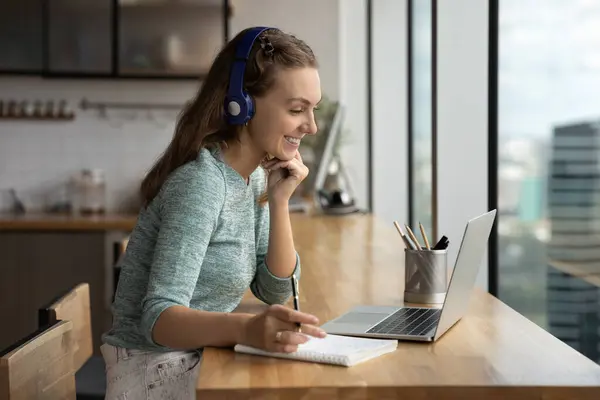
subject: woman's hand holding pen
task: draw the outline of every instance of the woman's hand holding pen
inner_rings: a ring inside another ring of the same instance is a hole
[[[250,346],[272,352],[283,352],[287,353],[296,351],[299,345],[309,340],[308,335],[321,338],[326,336],[325,332],[317,326],[318,320],[315,316],[288,308],[282,305],[272,305],[264,312],[252,317],[246,322],[241,340],[241,344]],[[298,332],[297,323],[302,324],[302,333]]]

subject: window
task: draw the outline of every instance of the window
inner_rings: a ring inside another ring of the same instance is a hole
[[[432,4],[433,0],[409,0],[409,24],[410,34],[409,77],[410,97],[409,101],[410,137],[410,153],[411,153],[409,170],[411,175],[410,180],[410,203],[411,225],[416,227],[419,222],[423,224],[426,231],[430,233],[430,238],[434,234],[432,224],[432,80]]]
[[[531,320],[593,360],[600,362],[600,113],[600,3],[592,0],[545,1],[543,5],[534,0],[499,0],[498,112],[498,297]]]

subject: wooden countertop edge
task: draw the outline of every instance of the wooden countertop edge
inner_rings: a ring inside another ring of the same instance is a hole
[[[117,216],[95,217],[79,217],[43,216],[36,218],[27,217],[23,218],[17,216],[11,219],[7,218],[0,218],[0,232],[31,231],[104,231],[108,230],[131,231],[135,226],[137,219],[137,215],[115,215]]]
[[[432,386],[372,386],[368,387],[360,386],[351,387],[287,388],[243,388],[201,389],[196,391],[197,395],[201,395],[203,399],[222,399],[224,395],[229,399],[257,399],[270,398],[274,395],[278,398],[296,398],[325,399],[331,400],[351,398],[369,399],[392,398],[412,398],[437,400],[442,399],[479,399],[484,398],[488,400],[523,399],[535,399],[546,398],[554,400],[576,398],[582,400],[592,399],[597,400],[600,393],[600,386],[503,386],[499,382],[497,386],[440,385]]]

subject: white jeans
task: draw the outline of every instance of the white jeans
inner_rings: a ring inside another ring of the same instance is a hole
[[[172,399],[183,400],[196,399],[195,390],[200,367],[201,351],[183,351],[157,352],[128,349],[102,344],[101,350],[106,366],[107,387],[105,400],[150,400],[159,399],[163,400]]]

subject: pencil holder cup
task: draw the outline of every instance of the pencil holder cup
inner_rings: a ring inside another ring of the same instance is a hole
[[[448,281],[447,264],[447,249],[441,250],[429,250],[425,249],[419,250],[405,249],[405,282],[404,301],[411,303],[418,303],[439,304],[444,302],[446,294]]]

